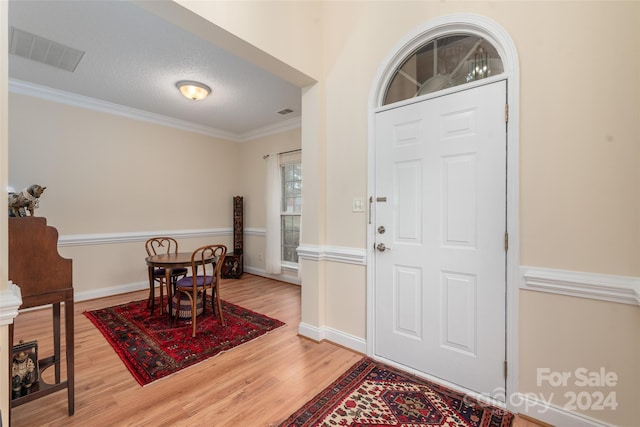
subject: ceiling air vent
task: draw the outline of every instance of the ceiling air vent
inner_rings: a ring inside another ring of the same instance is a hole
[[[278,114],[285,115],[289,114],[293,112],[294,111],[288,108],[286,108],[277,112]]]
[[[82,58],[85,52],[58,43],[30,33],[13,27],[11,27],[10,42],[10,53],[21,57],[45,64],[68,71],[73,72]]]

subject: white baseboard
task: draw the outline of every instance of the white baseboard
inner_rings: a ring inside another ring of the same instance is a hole
[[[319,328],[302,322],[299,324],[298,333],[305,337],[318,342],[322,340],[322,334]]]
[[[360,353],[366,354],[366,341],[363,339],[329,327],[320,327],[320,328],[301,322],[299,325],[298,333],[303,336],[316,341],[326,340]]]
[[[510,396],[510,405],[509,409],[517,413],[523,414],[538,420],[555,426],[570,427],[613,427],[613,425],[561,408],[533,398],[525,393],[516,393]]]
[[[245,266],[244,269],[245,272],[256,275],[269,278],[280,281],[293,284],[300,285],[301,283],[300,279],[296,276],[288,276],[283,274],[279,275],[269,274],[265,270],[249,266]]]

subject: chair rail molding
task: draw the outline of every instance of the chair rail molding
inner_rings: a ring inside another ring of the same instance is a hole
[[[316,261],[330,261],[337,262],[360,265],[366,265],[366,249],[335,246],[301,245],[297,249],[298,256],[302,259]]]
[[[18,314],[18,310],[22,303],[21,292],[19,287],[11,281],[8,281],[7,289],[0,291],[0,326],[12,324],[14,319]]]
[[[640,305],[640,277],[632,277],[601,274],[522,266],[521,271],[522,279],[520,289],[551,293],[634,305]]]
[[[244,230],[245,235],[258,236],[265,237],[266,235],[266,230],[267,229],[263,228],[245,227]]]
[[[128,232],[116,233],[92,234],[63,235],[59,237],[58,243],[58,247],[96,245],[107,244],[114,244],[136,242],[143,242],[150,238],[158,236],[165,236],[177,238],[188,238],[211,237],[227,236],[232,235],[233,231],[231,227],[223,228],[185,230],[161,231]]]

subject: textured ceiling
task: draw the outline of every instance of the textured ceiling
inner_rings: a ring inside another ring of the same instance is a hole
[[[9,25],[81,51],[86,53],[73,73],[14,55],[9,55],[9,82],[26,83],[71,93],[179,120],[239,137],[263,129],[290,122],[300,116],[301,100],[300,88],[168,22],[130,2],[121,1],[38,1],[10,0],[9,5]],[[195,102],[184,98],[174,85],[178,80],[193,80],[202,82],[212,88],[212,94],[204,100]],[[276,112],[286,108],[294,112],[283,116]]]

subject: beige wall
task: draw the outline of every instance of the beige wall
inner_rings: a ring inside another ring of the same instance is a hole
[[[604,420],[614,425],[629,426],[637,425],[638,415],[640,372],[638,359],[640,352],[640,310],[637,306],[535,292],[521,291],[520,302],[520,361],[519,368],[520,390],[525,393],[532,394],[561,408],[571,405],[587,404],[591,398],[593,403],[597,402],[595,393],[602,393],[605,398],[613,393],[611,402],[618,403],[616,410],[607,405],[602,409],[579,411],[593,418]],[[608,375],[615,375],[616,380],[609,385],[599,386],[581,386],[584,375],[583,369],[598,381]],[[566,373],[566,384],[557,383],[553,373]],[[570,400],[576,397],[570,393],[581,394],[580,401]]]
[[[35,183],[47,186],[35,215],[47,218],[48,224],[57,228],[60,236],[91,235],[213,229],[230,229],[232,225],[232,198],[239,189],[234,187],[231,177],[238,173],[241,153],[237,143],[219,140],[207,136],[11,93],[9,100],[10,110],[9,183],[16,191]],[[144,242],[137,242],[61,247],[60,254],[73,260],[74,288],[77,294],[145,282],[146,276]],[[181,250],[190,251],[212,239],[231,246],[231,234],[222,237],[179,239]]]
[[[640,151],[637,136],[640,132],[640,92],[635,82],[640,74],[640,2],[415,2],[403,1],[369,2],[314,2],[322,5],[322,69],[317,90],[311,91],[314,118],[303,117],[303,148],[310,142],[325,156],[305,159],[305,167],[326,171],[326,180],[318,173],[318,183],[304,183],[324,189],[325,204],[317,204],[314,218],[326,225],[326,231],[303,236],[306,243],[364,248],[366,243],[365,217],[350,212],[351,198],[367,194],[367,173],[368,104],[376,73],[384,60],[407,34],[430,20],[451,13],[476,13],[497,21],[510,34],[518,50],[521,74],[520,113],[520,252],[522,265],[636,277],[640,274]],[[639,336],[634,330],[638,307],[599,302],[593,306],[580,299],[548,295],[538,298],[523,294],[519,323],[530,326],[520,331],[520,353],[522,391],[532,383],[530,368],[549,362],[540,358],[540,354],[550,354],[575,365],[604,366],[606,357],[600,349],[605,328],[597,327],[597,334],[576,334],[570,329],[537,327],[535,313],[544,312],[550,299],[565,308],[553,314],[557,321],[565,314],[581,319],[594,309],[593,316],[608,315],[606,324],[617,325],[624,333],[607,337],[608,344],[624,355],[615,361],[616,368],[630,379],[637,378],[639,367],[627,357],[638,345]],[[257,4],[274,6],[274,13],[282,12],[282,3],[246,2],[239,6],[220,1],[197,4],[199,14],[261,47],[284,62],[298,67],[309,75],[318,76],[306,55],[318,48],[308,29],[299,27],[315,14],[307,14],[288,21],[266,19],[255,26],[261,12],[250,9]],[[313,270],[305,266],[303,280],[303,320],[362,335],[366,329],[364,317],[352,314],[366,311],[366,277],[358,273],[361,267],[320,261]],[[628,424],[639,417],[638,406],[625,405],[615,412],[589,414],[606,421]],[[276,47],[272,34],[281,34],[283,24],[289,37],[309,42],[308,51]],[[307,136],[304,123],[318,124],[320,132]],[[621,385],[620,393],[632,399],[636,392]],[[541,349],[535,353],[522,352],[531,348]],[[563,345],[578,340],[578,346]]]
[[[314,1],[262,1],[258,0],[238,1],[218,1],[176,0],[175,3],[179,4],[261,50],[284,62],[295,69],[313,78],[320,77],[323,63],[322,47],[322,36],[325,29],[323,18],[322,2]]]
[[[579,2],[556,5],[545,19],[545,31],[540,35],[535,17],[547,12],[543,5],[531,5],[523,9],[509,26],[515,34],[521,60],[522,97],[521,110],[521,169],[522,261],[526,265],[631,276],[640,276],[640,145],[637,138],[640,133],[640,91],[634,81],[640,73],[640,2]],[[584,67],[583,53],[588,51],[597,54],[594,66]],[[615,78],[609,79],[599,73],[600,64],[616,64],[620,66],[607,67]],[[549,61],[538,62],[539,58],[550,55]],[[621,60],[621,50],[630,53]]]
[[[48,218],[50,224],[55,224],[61,234],[109,233],[118,232],[192,229],[231,227],[233,187],[228,184],[228,178],[236,174],[240,163],[240,154],[236,143],[162,126],[19,95],[11,94],[10,99],[9,182],[17,191],[35,182],[47,186],[37,214]]]

